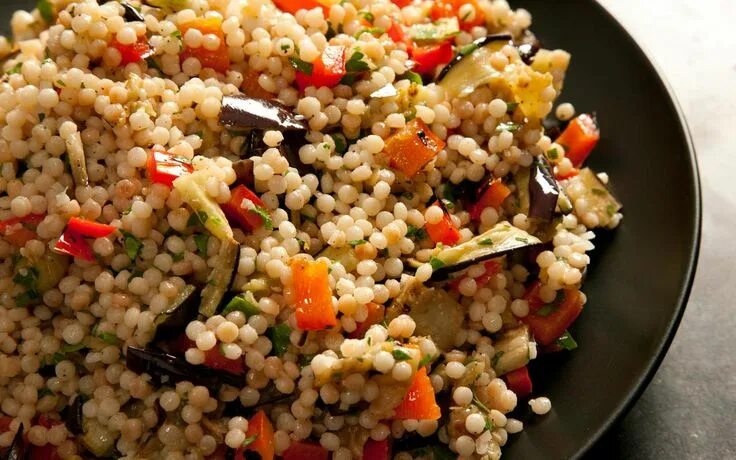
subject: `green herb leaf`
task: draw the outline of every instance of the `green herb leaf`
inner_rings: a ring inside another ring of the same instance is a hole
[[[444,18],[432,23],[422,23],[413,25],[408,29],[408,34],[413,41],[421,45],[440,42],[450,39],[460,33],[457,18]]]
[[[243,443],[242,447],[246,447],[248,446],[257,440],[258,436],[257,434],[246,438]]]
[[[289,61],[294,68],[298,71],[304,74],[308,75],[312,75],[313,69],[313,64],[294,56],[289,57]]]
[[[521,127],[521,125],[516,123],[510,122],[503,122],[499,124],[498,124],[496,128],[496,133],[500,133],[504,131],[514,132],[518,131]]]
[[[207,213],[203,211],[199,211],[191,214],[187,222],[187,226],[190,227],[200,224],[204,226],[208,219]]]
[[[106,343],[110,345],[114,345],[116,346],[120,345],[121,341],[120,340],[115,334],[106,332],[101,332],[96,335],[96,338],[97,337]]]
[[[51,390],[45,387],[38,391],[38,398],[39,400],[46,396],[52,395],[53,397],[54,393]]]
[[[174,262],[177,262],[183,260],[184,258],[184,253],[179,253],[177,254],[171,254],[173,263]]]
[[[359,239],[361,240],[353,240],[349,242],[349,245],[353,247],[367,243],[367,241],[363,239]]]
[[[351,56],[349,60],[346,62],[345,67],[346,71],[351,72],[361,72],[369,70],[369,64],[362,60],[365,55],[360,51],[356,50]]]
[[[610,217],[614,216],[616,212],[616,208],[613,204],[609,204],[606,208],[606,212]]]
[[[409,81],[418,85],[423,85],[423,81],[421,75],[412,71],[407,71],[400,77],[403,79],[408,79]]]
[[[358,12],[358,15],[367,21],[371,24],[373,24],[375,20],[375,16],[371,12],[367,11],[362,11]]]
[[[182,38],[182,34],[181,31],[177,30],[176,30],[170,34],[170,36],[179,40],[183,39]]]
[[[261,312],[253,295],[251,292],[247,292],[236,296],[231,299],[223,310],[222,315],[225,316],[234,311],[239,311],[245,314],[246,318],[255,315],[260,314]]]
[[[273,222],[271,217],[268,211],[264,207],[256,206],[248,211],[256,214],[262,218],[264,225],[267,230],[273,230]]]
[[[197,248],[198,253],[203,257],[207,257],[207,251],[209,236],[208,234],[195,234],[193,236],[195,244]]]
[[[28,267],[26,268],[22,268],[13,278],[13,282],[24,287],[29,290],[36,289],[36,285],[38,280],[38,270],[34,267]]]
[[[462,56],[466,56],[470,54],[478,48],[478,45],[474,43],[470,43],[460,48],[458,54]]]
[[[527,243],[528,243],[528,239],[524,237],[520,237],[518,236],[514,238],[516,239],[515,240],[520,242]]]
[[[164,73],[163,72],[160,66],[156,60],[152,57],[149,57],[145,59],[145,61],[150,69],[151,68],[152,68],[157,70],[162,73]]]
[[[555,310],[556,312],[558,307],[554,304],[547,304],[543,306],[535,313],[538,316],[546,317],[555,312]]]
[[[501,358],[505,353],[504,351],[497,351],[492,359],[492,367],[497,367],[498,363]]]
[[[27,307],[29,305],[35,300],[39,298],[38,292],[34,291],[27,291],[15,296],[15,302],[18,307],[23,308]]]
[[[6,75],[18,74],[21,73],[22,66],[22,62],[19,62],[6,72]]]
[[[445,266],[445,263],[441,260],[436,257],[432,256],[429,262],[433,270],[437,270]]]
[[[62,345],[59,351],[61,353],[65,354],[77,352],[87,347],[85,343],[83,342],[79,342],[81,343],[73,344],[66,344]]]
[[[400,348],[396,348],[392,351],[392,355],[396,361],[406,361],[411,359],[411,355],[407,353],[407,352]]]
[[[52,24],[54,21],[54,10],[52,5],[49,0],[38,0],[36,7],[38,10],[40,15],[44,21],[48,24]]]
[[[412,225],[407,225],[407,232],[406,236],[409,238],[413,238],[418,241],[424,240],[428,236],[424,228],[418,228]]]
[[[449,183],[445,183],[442,188],[442,197],[443,199],[453,203],[458,201],[459,197],[457,195],[458,189],[450,184]]]
[[[557,160],[559,157],[559,153],[557,149],[558,148],[552,148],[546,152],[546,156],[551,160]]]
[[[569,351],[576,349],[579,346],[572,336],[569,331],[566,330],[555,342],[562,348]]]
[[[58,80],[55,82],[57,86],[62,87],[66,87],[66,85],[62,80]]]
[[[40,124],[41,123],[45,120],[46,117],[46,114],[42,112],[38,114]]]
[[[369,28],[364,28],[358,31],[354,36],[354,38],[358,38],[364,33],[370,33],[368,34],[379,36],[385,33],[385,29],[377,27],[371,27]]]
[[[484,404],[474,395],[473,398],[473,404],[483,411],[488,414],[491,412],[489,408]],[[498,352],[502,354],[504,353],[502,352]]]
[[[419,362],[418,367],[423,367],[429,364],[435,357],[434,355],[426,354]]]
[[[512,113],[518,107],[519,103],[515,102],[507,102],[507,111],[508,113]]]
[[[346,137],[343,134],[337,133],[331,135],[335,145],[335,152],[341,155],[345,153],[348,147]]]
[[[285,323],[280,323],[268,329],[268,336],[272,343],[274,354],[279,357],[283,356],[287,351],[290,344],[291,344],[290,339],[291,328]]]
[[[492,239],[491,238],[487,238],[478,242],[479,245],[493,245],[494,243]]]
[[[143,246],[142,241],[127,231],[121,230],[121,232],[123,235],[123,245],[126,253],[131,260],[132,261],[136,259],[140,252]]]

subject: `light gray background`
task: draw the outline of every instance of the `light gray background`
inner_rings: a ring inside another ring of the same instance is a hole
[[[589,458],[682,459],[717,459],[736,458],[736,353],[733,346],[736,329],[736,245],[733,240],[736,229],[736,81],[736,0],[600,0],[622,23],[656,62],[674,89],[688,121],[697,152],[703,192],[703,238],[695,282],[687,309],[670,351],[649,387],[628,415],[590,453]]]

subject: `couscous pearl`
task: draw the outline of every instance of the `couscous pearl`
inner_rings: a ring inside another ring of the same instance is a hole
[[[478,434],[482,433],[485,429],[486,421],[482,415],[478,413],[472,413],[466,418],[465,423],[465,427],[469,433],[474,434]]]
[[[551,402],[548,398],[544,397],[540,397],[538,398],[534,398],[529,401],[529,405],[531,406],[532,410],[535,414],[542,415],[547,414],[551,409]]]

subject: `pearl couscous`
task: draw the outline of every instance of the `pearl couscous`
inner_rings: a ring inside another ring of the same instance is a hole
[[[557,100],[571,56],[563,50],[545,50],[530,31],[531,14],[502,0],[125,0],[40,0],[33,12],[15,11],[11,20],[13,39],[0,37],[3,76],[0,85],[0,451],[36,459],[390,459],[431,458],[498,459],[510,436],[524,429],[516,415],[528,405],[539,416],[553,410],[550,400],[534,391],[527,366],[540,355],[577,347],[568,330],[587,302],[581,288],[596,228],[615,228],[621,219],[621,206],[608,189],[609,177],[583,165],[600,136],[595,118]]]

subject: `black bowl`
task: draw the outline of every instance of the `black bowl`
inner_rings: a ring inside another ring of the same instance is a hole
[[[579,111],[596,111],[602,130],[602,140],[589,161],[592,167],[609,173],[615,192],[624,204],[624,222],[614,233],[599,232],[585,289],[589,299],[582,317],[571,330],[580,346],[576,351],[538,359],[532,368],[536,395],[548,395],[554,403],[551,414],[534,417],[522,403],[517,415],[525,421],[525,431],[512,437],[504,452],[504,459],[563,459],[579,457],[634,403],[654,374],[671,341],[681,317],[691,287],[698,251],[701,215],[699,182],[693,148],[683,116],[669,87],[642,50],[612,16],[593,0],[520,0],[511,6],[527,8],[533,15],[535,32],[548,48],[564,48],[574,55],[562,100],[572,102]],[[3,0],[0,12],[7,19],[16,8],[31,8],[35,0]]]

